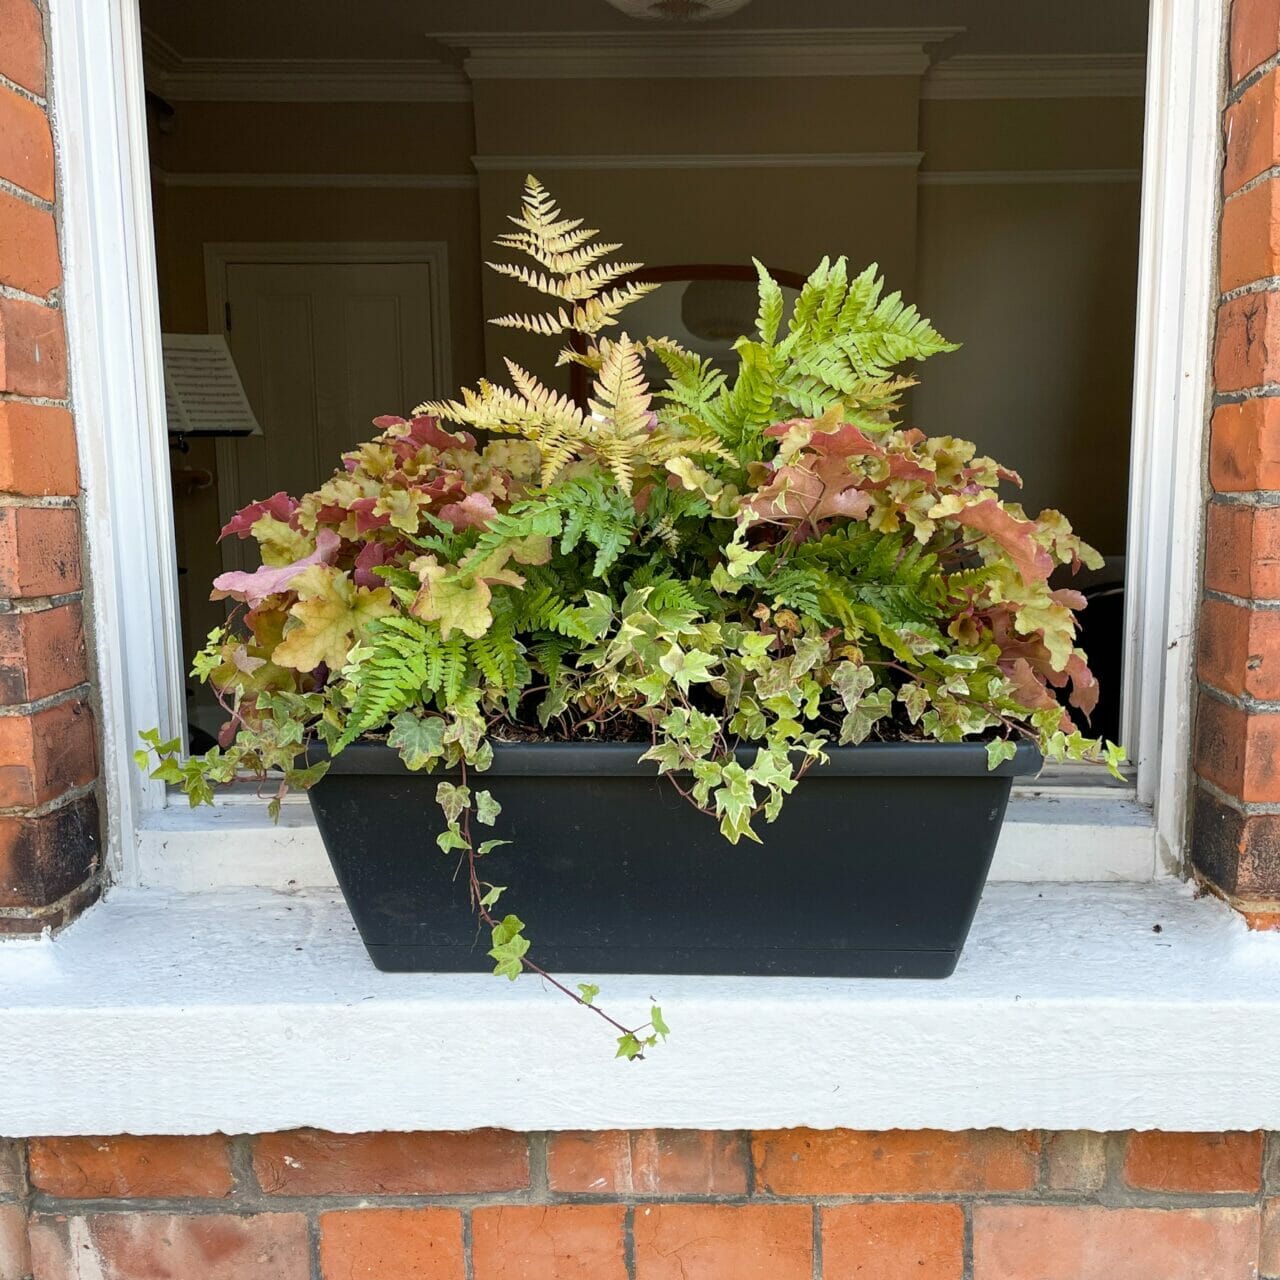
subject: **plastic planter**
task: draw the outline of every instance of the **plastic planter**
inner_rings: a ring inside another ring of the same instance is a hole
[[[483,859],[482,876],[508,888],[500,906],[523,917],[539,964],[561,972],[939,978],[953,972],[979,901],[1015,776],[1034,774],[1042,762],[1032,746],[990,773],[982,744],[875,744],[831,749],[829,765],[811,770],[788,798],[775,824],[758,823],[764,843],[727,844],[713,819],[694,810],[631,744],[496,744],[492,769],[470,780],[491,790],[503,809],[492,835],[514,842]],[[489,969],[487,930],[478,930],[456,854],[442,855],[434,839],[444,823],[434,797],[441,774],[413,773],[384,744],[358,743],[339,755],[310,795],[319,828],[352,915],[375,966],[388,971],[454,972]]]

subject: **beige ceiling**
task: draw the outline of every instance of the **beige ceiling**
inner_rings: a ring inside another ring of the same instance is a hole
[[[440,56],[446,52],[431,37],[461,31],[578,30],[627,32],[656,29],[657,24],[629,19],[601,0],[209,0],[140,0],[144,24],[184,58],[337,59],[399,59]],[[756,0],[718,25],[721,29],[946,26],[965,27],[965,35],[947,51],[974,54],[1048,53],[1052,54],[1141,53],[1145,49],[1147,13],[1146,0]]]

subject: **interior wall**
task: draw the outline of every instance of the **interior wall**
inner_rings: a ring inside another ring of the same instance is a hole
[[[208,332],[204,245],[213,242],[364,242],[443,241],[447,244],[451,361],[454,380],[472,382],[484,372],[477,199],[470,159],[475,147],[469,103],[266,103],[177,101],[167,130],[152,129],[153,195],[162,326],[166,332]],[[179,472],[208,473],[214,484],[201,489],[177,483],[174,502],[186,652],[192,652],[224,617],[224,606],[208,600],[208,583],[225,567],[217,538],[220,522],[214,440],[198,438],[175,464]],[[342,175],[346,185],[295,185],[294,175]],[[435,177],[467,184],[438,188],[395,184],[395,178],[418,181]],[[279,185],[260,185],[263,175],[282,175]],[[406,413],[413,405],[387,405],[388,413]],[[423,387],[422,399],[436,390]]]
[[[966,435],[1025,475],[1027,507],[1058,506],[1108,555],[1124,552],[1142,110],[1141,99],[922,100],[920,79],[906,75],[777,79],[476,81],[474,103],[306,103],[178,102],[168,131],[152,133],[162,322],[168,332],[207,330],[203,248],[210,241],[446,241],[450,252],[449,300],[454,383],[503,374],[502,352],[558,381],[552,342],[485,326],[482,316],[535,308],[539,299],[479,266],[517,200],[529,166],[565,206],[648,264],[763,261],[804,274],[825,254],[846,253],[857,268],[871,260],[963,350],[928,363],[910,405],[913,422],[931,433]],[[179,490],[176,507],[189,651],[222,616],[205,598],[205,586],[221,569],[216,488]],[[212,443],[201,440],[179,466],[216,473]],[[796,165],[733,166],[723,156],[796,155]],[[664,166],[657,157],[674,154],[722,157],[704,166]],[[276,186],[234,175],[286,175]],[[592,156],[615,157],[609,168],[591,168]]]
[[[623,256],[654,266],[693,263],[742,263],[755,256],[771,266],[807,274],[824,255],[848,254],[855,263],[876,259],[904,291],[914,284],[918,77],[861,76],[849,78],[748,79],[478,80],[475,85],[477,164],[481,170],[481,239],[489,244],[517,204],[526,166],[513,164],[513,157],[538,157],[537,176],[572,216],[583,216],[610,241],[623,241]],[[485,337],[489,376],[503,376],[501,355],[506,353],[563,388],[568,373],[553,368],[554,343],[491,327]],[[486,316],[533,309],[537,300],[517,283],[486,271],[482,284]],[[703,165],[663,165],[662,156],[707,156]],[[734,156],[770,156],[769,168],[734,164]],[[778,167],[778,157],[797,156],[795,166]],[[597,156],[612,157],[609,167],[592,167]],[[813,163],[814,155],[838,157],[836,161]]]
[[[961,350],[928,362],[911,404],[918,425],[932,433],[964,436],[1023,474],[1022,500],[1031,512],[1057,507],[1107,556],[1123,555],[1125,546],[1137,266],[1143,102],[1135,97],[1114,99],[952,100],[922,103],[917,304]]]

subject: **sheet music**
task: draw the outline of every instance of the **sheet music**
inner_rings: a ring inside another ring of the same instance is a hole
[[[261,429],[246,396],[226,341],[222,335],[194,334],[167,334],[162,336],[169,431],[197,435],[262,435]]]

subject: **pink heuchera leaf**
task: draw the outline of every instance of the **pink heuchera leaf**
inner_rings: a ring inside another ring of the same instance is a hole
[[[1076,707],[1088,718],[1098,704],[1100,689],[1099,683],[1082,655],[1077,651],[1070,657],[1064,674],[1070,677],[1073,687],[1068,701]]]
[[[380,541],[369,541],[364,544],[356,558],[353,573],[353,580],[357,586],[371,588],[385,585],[381,577],[373,572],[375,568],[392,562],[398,550]]]
[[[463,501],[449,503],[441,507],[438,512],[439,517],[453,525],[455,529],[476,528],[483,528],[499,513],[487,493],[477,492],[468,495]]]
[[[242,601],[252,608],[260,604],[269,596],[285,592],[296,576],[312,565],[333,563],[341,544],[341,538],[331,530],[321,528],[316,533],[316,550],[310,555],[285,566],[263,566],[254,571],[231,571],[220,575],[214,579],[210,600],[230,598]]]
[[[742,506],[758,520],[817,521],[837,516],[853,519],[864,519],[872,507],[872,498],[857,487],[864,477],[850,473],[846,453],[815,456],[778,469],[769,483]]]
[[[440,450],[453,449],[474,449],[476,442],[475,437],[468,432],[450,433],[439,427],[437,418],[427,415],[419,415],[409,420],[396,416],[381,416],[373,420],[373,425],[385,431],[407,426],[407,431],[397,433],[401,439],[413,445],[412,453],[428,444]]]
[[[378,498],[362,498],[353,501],[346,510],[355,517],[357,533],[361,535],[383,528],[390,524],[391,517],[387,514],[376,514],[373,509],[377,502]]]
[[[253,524],[264,516],[269,515],[283,522],[292,524],[292,518],[299,505],[298,501],[282,490],[267,499],[251,503],[238,511],[222,529],[219,535],[219,540],[236,533],[242,539],[250,537]]]
[[[1047,580],[1054,567],[1053,559],[1035,540],[1036,527],[1033,522],[1019,519],[1009,514],[995,498],[989,498],[973,504],[962,506],[957,510],[946,509],[938,512],[992,539],[1006,552],[1017,568],[1024,581],[1030,584]],[[954,504],[945,502],[939,506],[948,508]]]

